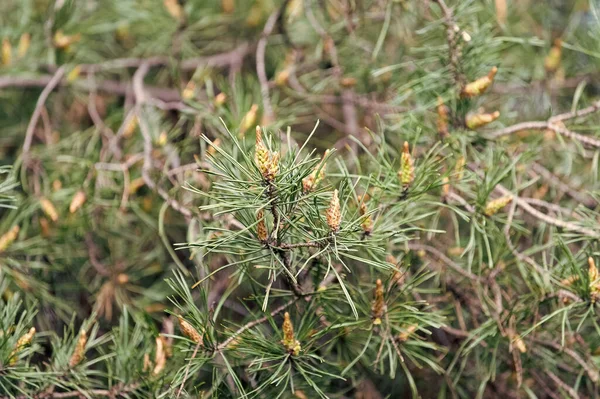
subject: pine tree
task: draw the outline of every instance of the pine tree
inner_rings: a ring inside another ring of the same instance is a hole
[[[449,398],[590,398],[598,396],[600,365],[599,184],[598,161],[600,6],[596,0],[549,1],[453,0],[163,0],[6,0],[0,2],[0,122],[0,398],[373,398],[396,397]]]

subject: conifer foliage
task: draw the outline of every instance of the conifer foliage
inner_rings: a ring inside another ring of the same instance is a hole
[[[81,398],[594,398],[600,388],[599,159],[600,6],[597,1],[418,0],[3,0],[0,9],[0,398]]]

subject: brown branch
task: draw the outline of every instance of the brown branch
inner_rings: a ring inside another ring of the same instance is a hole
[[[59,68],[48,82],[39,97],[35,108],[27,128],[24,141],[23,150],[23,154],[27,155],[31,147],[34,131],[43,108],[48,97],[61,80],[65,71],[65,66]]]
[[[434,0],[440,7],[444,16],[444,23],[446,26],[446,32],[449,51],[450,70],[453,75],[455,85],[460,92],[465,84],[465,78],[460,72],[460,50],[457,44],[457,38],[456,34],[458,30],[458,27],[455,22],[453,12],[446,4],[444,0]]]
[[[464,269],[459,265],[454,262],[438,249],[432,246],[417,243],[413,242],[409,242],[407,245],[409,249],[418,251],[419,250],[423,250],[432,254],[450,268],[455,271],[462,276],[472,280],[482,282],[484,279]]]
[[[577,188],[573,187],[566,182],[562,181],[559,177],[538,163],[535,162],[531,164],[532,173],[538,174],[552,185],[554,186],[574,199],[578,202],[583,204],[588,207],[593,207],[598,203],[595,199],[591,197],[579,192]]]
[[[275,115],[270,101],[268,80],[265,67],[265,55],[268,38],[272,32],[280,15],[281,9],[279,8],[271,14],[264,27],[261,38],[258,43],[256,53],[256,68],[261,90],[265,119],[270,123],[275,120]]]
[[[135,113],[138,119],[140,128],[144,141],[144,162],[142,168],[142,177],[147,186],[155,191],[174,209],[183,215],[187,219],[191,219],[192,212],[187,208],[174,199],[170,197],[168,193],[154,182],[150,176],[150,172],[152,168],[152,139],[145,120],[142,116],[142,105],[146,102],[149,97],[144,88],[144,78],[149,70],[149,64],[142,64],[133,76],[133,87],[136,100]]]

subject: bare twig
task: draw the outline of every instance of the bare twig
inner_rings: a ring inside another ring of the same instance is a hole
[[[457,36],[458,27],[456,24],[452,10],[447,6],[444,0],[434,0],[440,7],[444,16],[444,23],[446,26],[446,32],[449,51],[450,70],[453,75],[455,86],[460,90],[462,89],[465,83],[465,79],[460,70],[460,51],[458,47]]]
[[[36,106],[33,113],[27,128],[24,141],[23,150],[24,155],[28,154],[32,143],[33,135],[34,131],[43,108],[47,99],[50,94],[59,83],[63,76],[65,71],[65,67],[63,66],[57,70],[53,76],[48,82],[37,101]]]
[[[268,79],[266,75],[265,64],[265,53],[269,35],[272,33],[280,14],[280,7],[276,11],[271,14],[264,27],[261,38],[258,43],[256,54],[256,67],[258,78],[260,83],[264,114],[267,121],[271,122],[275,120],[274,112],[270,101]]]
[[[299,299],[295,298],[273,310],[270,314],[257,319],[253,320],[241,327],[237,330],[223,342],[217,346],[216,351],[221,352],[238,336],[249,329],[266,321],[271,317],[273,317],[282,312],[297,301]]]

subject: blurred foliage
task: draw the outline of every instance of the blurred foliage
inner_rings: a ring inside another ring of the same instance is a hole
[[[597,0],[548,1],[470,0],[2,0],[0,4],[0,398],[314,398],[522,398],[598,397],[600,346],[597,301],[600,297],[599,240],[600,4]]]

